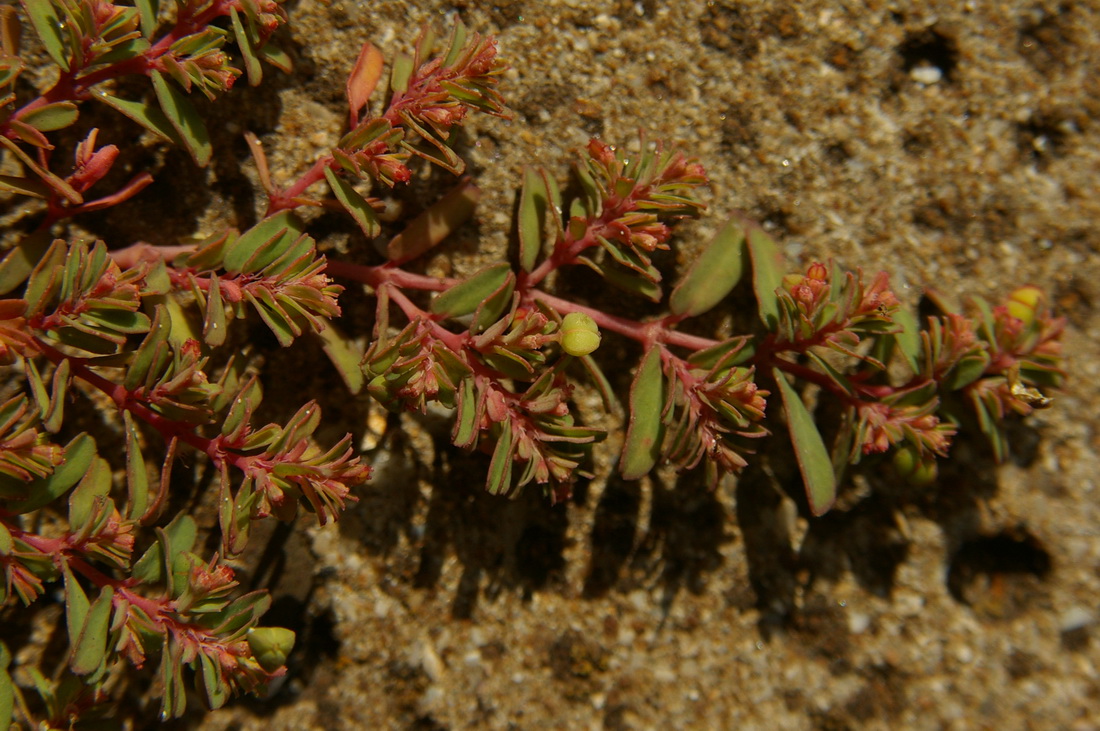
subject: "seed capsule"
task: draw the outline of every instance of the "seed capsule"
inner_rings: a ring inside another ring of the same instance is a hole
[[[566,314],[560,328],[561,340],[560,340],[563,350],[570,355],[580,357],[590,354],[599,347],[601,340],[599,329],[592,317],[586,314],[575,312]]]
[[[260,666],[269,672],[273,672],[285,664],[286,659],[293,647],[295,639],[295,633],[291,630],[279,627],[264,627],[250,629],[247,634],[247,640],[249,647]]]

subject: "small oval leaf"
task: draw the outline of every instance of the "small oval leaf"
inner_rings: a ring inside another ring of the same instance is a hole
[[[341,178],[330,168],[326,167],[324,170],[325,178],[337,199],[348,213],[357,223],[367,238],[373,239],[379,235],[381,228],[377,214],[373,208],[354,188],[351,184]]]
[[[151,74],[155,93],[161,109],[198,166],[205,167],[210,161],[212,154],[212,147],[208,131],[202,119],[184,92],[169,82],[161,72],[153,70]]]
[[[773,331],[779,323],[779,302],[776,290],[782,285],[782,259],[777,246],[772,238],[758,227],[753,227],[747,235],[748,249],[751,257],[753,272],[753,284],[758,306],[759,316],[764,325]]]
[[[79,115],[77,106],[70,102],[54,102],[37,108],[19,118],[22,122],[29,125],[42,132],[54,131],[62,129],[75,123]]]
[[[801,397],[778,368],[773,368],[772,372],[781,393],[795,455],[805,484],[810,510],[817,517],[831,509],[836,497],[836,477],[828,451],[810,413],[803,402]]]
[[[700,255],[696,258],[670,296],[670,309],[675,315],[696,316],[712,309],[733,289],[740,280],[743,270],[745,230],[738,220],[732,218],[715,236]]]
[[[623,478],[629,480],[639,479],[650,471],[656,464],[660,455],[662,426],[662,414],[664,406],[664,390],[661,351],[660,346],[652,346],[646,353],[631,385],[629,401],[630,414],[620,467]]]
[[[431,312],[443,318],[461,317],[475,312],[482,303],[503,286],[512,272],[509,264],[502,262],[479,271],[466,280],[453,286],[433,299],[430,306]]]

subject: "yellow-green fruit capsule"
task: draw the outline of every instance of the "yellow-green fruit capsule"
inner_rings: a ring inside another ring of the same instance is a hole
[[[910,446],[904,446],[895,452],[893,460],[894,466],[900,477],[915,487],[921,487],[929,485],[936,479],[938,471],[937,464],[933,456],[922,456],[919,451]]]
[[[599,329],[592,317],[586,314],[575,312],[565,315],[560,328],[561,340],[560,340],[563,350],[570,355],[580,357],[590,354],[599,347],[601,340]]]
[[[1033,285],[1027,285],[1017,289],[1011,294],[1007,303],[1008,314],[1022,321],[1027,327],[1034,321],[1036,312],[1043,302],[1044,296],[1041,289]]]
[[[268,672],[273,672],[284,665],[287,657],[293,648],[295,640],[295,633],[291,630],[279,627],[262,627],[249,630],[247,636],[248,645],[261,667]]]

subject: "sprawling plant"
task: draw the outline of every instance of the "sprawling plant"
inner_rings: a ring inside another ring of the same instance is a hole
[[[591,448],[606,432],[581,422],[572,395],[577,383],[595,386],[609,412],[619,403],[596,350],[612,333],[640,354],[628,393],[619,472],[632,481],[663,465],[702,470],[712,485],[744,468],[759,440],[777,432],[790,440],[814,515],[830,509],[848,464],[889,452],[900,476],[918,484],[929,482],[959,427],[973,420],[1003,459],[1006,417],[1049,405],[1047,390],[1060,384],[1060,328],[1037,287],[1021,286],[995,307],[975,297],[970,318],[945,308],[922,323],[901,308],[884,273],[869,277],[821,262],[789,275],[770,236],[738,216],[728,221],[670,286],[662,270],[677,222],[700,214],[701,163],[657,141],[620,148],[594,139],[579,155],[570,199],[550,171],[528,168],[520,185],[515,256],[459,280],[428,276],[407,267],[469,218],[479,194],[464,181],[391,239],[373,265],[325,260],[299,214],[312,206],[345,212],[368,240],[381,236],[379,191],[409,182],[417,163],[462,173],[452,131],[473,111],[505,117],[495,42],[457,27],[443,40],[423,30],[412,52],[394,57],[377,114],[370,102],[384,76],[383,55],[365,44],[347,80],[348,131],[289,185],[276,186],[258,136],[246,135],[267,200],[263,219],[246,231],[224,230],[198,244],[107,242],[68,238],[66,219],[133,199],[153,180],[145,171],[111,192],[98,191],[121,151],[97,144],[97,129],[78,132],[83,104],[105,104],[206,165],[213,147],[190,94],[218,97],[242,75],[225,48],[232,41],[250,83],[261,82],[263,62],[289,69],[289,58],[268,41],[287,16],[275,0],[181,0],[168,8],[147,0],[128,8],[107,0],[23,0],[22,9],[0,8],[0,138],[6,166],[0,189],[38,201],[32,228],[5,232],[10,247],[0,262],[0,351],[7,378],[0,412],[0,605],[5,619],[63,597],[69,652],[59,664],[17,665],[0,643],[0,727],[14,717],[58,726],[109,714],[130,668],[157,667],[153,691],[166,718],[185,711],[189,680],[212,708],[239,691],[256,692],[284,672],[294,633],[258,624],[270,601],[263,591],[241,593],[229,563],[245,549],[254,522],[270,517],[290,521],[302,507],[323,524],[338,517],[370,473],[346,437],[328,446],[314,439],[323,418],[317,403],[304,403],[286,423],[259,423],[260,366],[233,346],[232,330],[257,317],[286,348],[305,338],[318,338],[351,392],[365,390],[389,410],[425,411],[432,403],[453,409],[453,445],[488,453],[487,490],[509,496],[533,482],[558,501],[591,466]],[[173,468],[183,456],[210,465],[218,525],[201,525],[186,512],[172,512]],[[560,284],[581,266],[627,294],[664,307],[664,315],[640,319],[565,295]],[[682,326],[727,302],[746,273],[759,318],[744,334],[712,340]],[[335,327],[342,288],[332,277],[368,285],[376,301],[375,327],[364,349]],[[19,81],[21,23],[26,22],[59,71],[49,89],[29,95]],[[812,401],[839,403],[840,422],[820,432]],[[71,164],[54,155],[64,134],[77,141]],[[221,540],[213,555],[202,554],[198,537],[212,529]],[[115,84],[128,77],[148,79],[147,94]]]

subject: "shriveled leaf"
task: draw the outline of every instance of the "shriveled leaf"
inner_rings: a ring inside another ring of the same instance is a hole
[[[341,178],[330,168],[326,167],[324,171],[325,177],[337,199],[348,213],[356,222],[367,238],[373,238],[379,235],[381,229],[378,216],[373,208],[354,188],[351,184]]]
[[[182,90],[170,83],[161,72],[153,70],[151,76],[155,93],[161,109],[198,166],[205,167],[209,162],[212,155],[212,148],[208,131],[203,120]]]
[[[781,255],[775,242],[761,228],[755,227],[749,231],[747,239],[753,270],[753,285],[761,320],[767,328],[774,330],[779,323],[780,306],[776,291],[781,286],[783,273]]]
[[[503,262],[485,268],[463,281],[446,290],[432,300],[430,307],[431,312],[445,318],[461,317],[475,312],[483,302],[502,287],[512,274],[509,263]]]
[[[662,415],[665,399],[661,347],[656,346],[648,348],[631,385],[629,400],[630,413],[620,466],[623,479],[636,480],[650,472],[657,463],[660,455],[662,426]]]
[[[829,453],[810,413],[803,402],[801,397],[778,368],[773,368],[772,372],[780,390],[796,459],[805,484],[811,513],[818,516],[828,511],[836,500],[836,478]]]
[[[387,258],[396,263],[403,263],[419,256],[431,249],[467,221],[472,215],[477,202],[480,197],[480,189],[469,181],[464,181],[409,223],[405,230],[390,241],[386,252]]]
[[[739,283],[743,270],[745,231],[738,219],[731,219],[715,236],[700,255],[694,261],[680,282],[671,292],[669,307],[675,315],[696,316],[708,311],[718,304]]]

